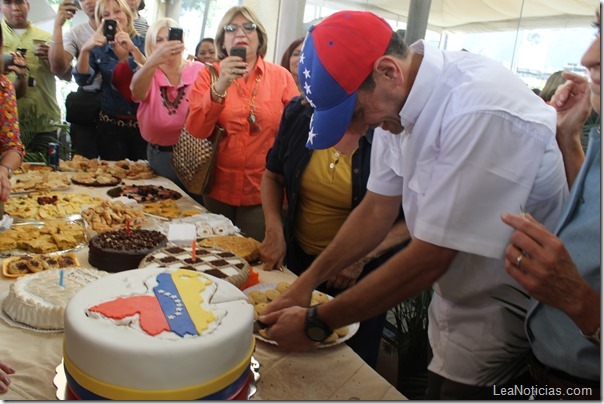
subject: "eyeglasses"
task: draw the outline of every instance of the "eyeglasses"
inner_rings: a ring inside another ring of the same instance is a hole
[[[257,26],[256,24],[252,23],[245,23],[241,25],[233,24],[225,25],[223,30],[227,33],[235,33],[240,27],[245,33],[250,33],[256,30]]]

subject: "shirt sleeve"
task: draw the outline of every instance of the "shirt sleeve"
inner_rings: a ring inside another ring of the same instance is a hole
[[[4,154],[7,150],[14,150],[23,158],[25,154],[24,146],[20,138],[20,130],[18,120],[17,108],[15,90],[12,84],[3,74],[0,78],[0,97],[2,108],[0,111],[0,154]]]
[[[397,150],[391,142],[397,140],[393,135],[379,128],[376,128],[373,135],[371,153],[370,173],[367,185],[367,189],[375,193],[386,196],[396,196],[402,194],[403,184],[403,178],[394,170],[400,163],[402,156],[397,154]]]

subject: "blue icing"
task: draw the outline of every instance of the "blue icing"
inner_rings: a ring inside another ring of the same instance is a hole
[[[198,335],[197,329],[190,317],[170,274],[166,273],[162,273],[157,276],[158,285],[153,290],[156,296],[171,330],[178,335],[184,337],[186,333],[194,336]]]

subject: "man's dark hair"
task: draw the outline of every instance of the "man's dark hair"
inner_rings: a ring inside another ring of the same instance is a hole
[[[391,38],[384,55],[390,55],[395,56],[402,59],[406,57],[408,53],[408,47],[405,41],[397,32],[393,32]],[[371,73],[360,86],[358,90],[368,91],[372,91],[375,87],[375,82],[373,78],[373,74]]]

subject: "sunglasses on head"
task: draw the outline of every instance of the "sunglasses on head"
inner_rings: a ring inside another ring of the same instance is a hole
[[[225,32],[230,33],[235,33],[240,27],[245,32],[251,32],[255,31],[257,27],[256,24],[252,23],[245,23],[241,25],[234,24],[230,24],[226,25],[224,27]]]

